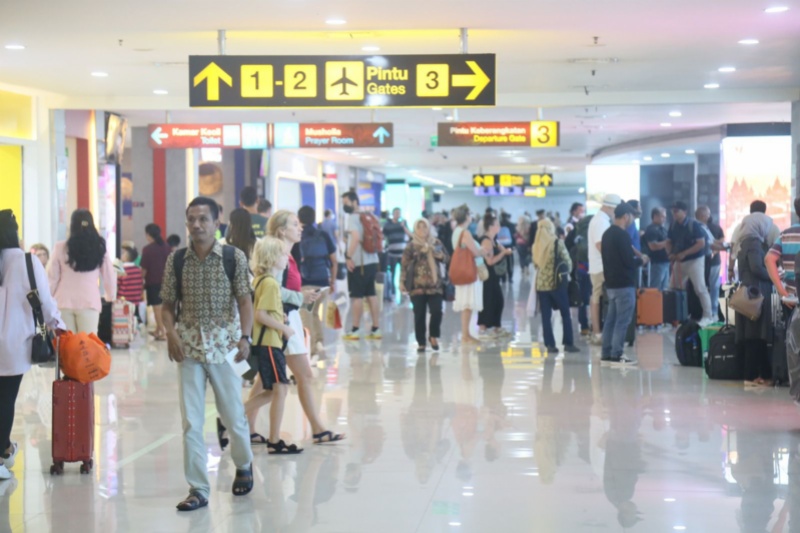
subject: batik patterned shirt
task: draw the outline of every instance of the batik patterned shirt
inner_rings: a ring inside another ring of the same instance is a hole
[[[223,265],[223,246],[217,242],[208,256],[201,262],[191,246],[187,249],[182,274],[182,297],[180,317],[176,329],[182,341],[185,355],[204,363],[220,364],[225,362],[225,356],[236,347],[242,336],[236,299],[251,294],[247,261],[244,253],[236,248],[235,255],[236,266],[233,282],[229,280]],[[177,301],[177,279],[175,274],[173,253],[168,258],[162,287],[161,296],[167,306]]]

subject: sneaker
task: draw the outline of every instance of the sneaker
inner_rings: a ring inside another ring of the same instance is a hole
[[[381,328],[375,328],[365,337],[368,339],[374,340],[378,340],[382,339],[382,333],[380,329]]]
[[[590,337],[589,342],[590,344],[598,346],[602,346],[603,342],[602,338],[602,334],[594,334]]]
[[[355,341],[360,340],[360,330],[358,329],[354,329],[356,330],[353,330],[349,333],[343,336],[343,339],[349,341]]]
[[[637,362],[623,355],[618,360],[614,360],[611,362],[611,366],[616,367],[625,367],[636,366]]]
[[[558,347],[554,346],[546,346],[545,348],[547,352],[558,353],[559,351]]]
[[[698,322],[698,325],[702,328],[708,327],[710,325],[715,322],[713,318],[711,317],[705,317]]]
[[[600,362],[601,366],[612,366],[610,365],[614,362],[612,359],[608,358],[601,358]]]
[[[11,442],[12,451],[8,456],[2,455],[4,463],[3,463],[8,469],[13,468],[15,462],[15,458],[18,452],[18,444],[15,442]]]
[[[568,353],[577,353],[581,352],[579,348],[573,345],[565,345],[564,347],[564,351]]]
[[[589,329],[581,329],[580,335],[583,337],[587,337],[591,335],[591,330]]]

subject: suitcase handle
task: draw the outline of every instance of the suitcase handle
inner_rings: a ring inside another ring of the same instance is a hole
[[[55,363],[55,380],[58,381],[61,379],[60,366],[60,335],[56,335]]]

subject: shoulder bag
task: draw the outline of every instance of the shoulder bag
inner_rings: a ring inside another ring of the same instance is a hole
[[[737,312],[743,315],[751,321],[757,321],[761,316],[764,297],[758,287],[748,287],[742,283],[730,299],[729,306]]]
[[[35,332],[32,341],[31,363],[35,364],[41,364],[50,363],[55,361],[55,351],[52,333],[48,331],[44,318],[40,299],[33,270],[32,255],[29,253],[25,253],[27,273],[31,290],[27,293],[26,297],[33,310],[33,316],[35,328]]]
[[[461,246],[465,230],[463,230],[458,241],[452,257],[449,269],[449,277],[451,282],[455,285],[468,285],[475,282],[478,278],[478,273],[473,254],[470,250]]]
[[[570,275],[569,268],[566,262],[561,261],[558,251],[560,239],[556,239],[554,246],[554,256],[555,274],[556,290],[565,289],[567,288],[570,282]]]

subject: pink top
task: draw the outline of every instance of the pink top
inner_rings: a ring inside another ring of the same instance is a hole
[[[56,244],[47,268],[51,291],[57,302],[59,309],[70,309],[74,310],[93,309],[101,312],[101,304],[100,281],[102,280],[104,292],[104,298],[108,301],[116,300],[117,278],[110,256],[107,252],[101,267],[90,272],[77,272],[69,266],[65,240]]]
[[[286,283],[285,287],[290,290],[300,292],[302,287],[302,281],[300,273],[296,261],[290,253],[289,258],[288,271]]]
[[[19,249],[5,249],[0,252],[2,275],[2,285],[0,285],[0,376],[13,376],[23,374],[31,368],[31,344],[35,331],[32,309],[26,297],[30,289],[24,252]],[[34,255],[32,262],[35,280],[40,297],[45,323],[51,327],[65,328],[56,305],[49,291],[47,277],[41,263]]]

